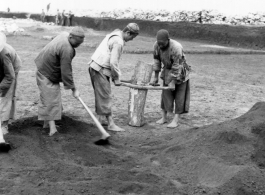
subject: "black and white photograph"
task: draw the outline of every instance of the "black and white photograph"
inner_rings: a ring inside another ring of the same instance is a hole
[[[265,0],[135,0],[131,1],[119,0],[41,0],[1,0],[0,5],[0,195],[265,195]]]

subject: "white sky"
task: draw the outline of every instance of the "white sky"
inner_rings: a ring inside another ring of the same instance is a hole
[[[198,10],[207,9],[216,10],[222,13],[229,15],[240,15],[250,13],[265,12],[265,0],[1,0],[0,7],[0,11],[6,11],[9,6],[11,11],[28,12],[32,12],[37,13],[41,12],[41,8],[46,10],[47,3],[51,3],[50,11],[54,11],[58,9],[63,10],[89,9],[102,10],[107,10],[125,8],[133,8],[147,10],[156,10],[165,9],[170,11],[183,10],[189,10],[194,11]]]

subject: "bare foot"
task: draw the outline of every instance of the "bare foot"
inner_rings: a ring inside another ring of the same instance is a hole
[[[162,124],[167,123],[167,120],[165,118],[161,118],[161,119],[155,122],[158,124]]]
[[[8,126],[2,126],[2,131],[3,135],[4,135],[8,133],[9,133],[8,128]]]
[[[51,128],[50,131],[49,136],[51,136],[58,132],[56,128]]]
[[[177,123],[174,119],[170,124],[167,125],[167,128],[175,128],[179,125],[178,122]]]
[[[44,128],[49,128],[49,124],[48,121],[44,121],[43,128],[46,129]]]
[[[53,136],[54,134],[58,132],[55,125],[50,125],[50,131],[49,136]]]
[[[97,116],[99,123],[100,121],[101,125],[106,126],[108,126],[108,122],[104,121],[106,120],[106,116],[98,115],[98,118]]]
[[[50,131],[49,136],[51,136],[55,134],[57,131],[58,133],[55,123],[55,121],[49,121],[48,124],[49,122]]]
[[[108,128],[109,131],[113,131],[120,132],[125,131],[125,130],[121,128],[114,124],[113,125],[109,125]]]

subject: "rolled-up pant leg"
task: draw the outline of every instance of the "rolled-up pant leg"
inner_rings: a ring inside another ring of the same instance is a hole
[[[50,121],[55,120],[61,120],[62,112],[61,92],[59,83],[53,83],[39,72],[37,71],[36,75],[37,83],[40,93],[40,97],[38,107],[38,120],[46,120]]]
[[[100,71],[97,71],[91,68],[89,68],[89,71],[91,79],[92,84],[94,89],[95,99],[95,103],[96,113],[99,115],[104,115],[108,116],[112,114],[111,108],[112,104],[111,90],[111,86],[109,78]]]

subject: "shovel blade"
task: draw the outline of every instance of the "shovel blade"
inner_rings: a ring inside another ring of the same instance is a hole
[[[109,145],[110,143],[108,139],[100,139],[100,140],[93,142],[97,145]]]

